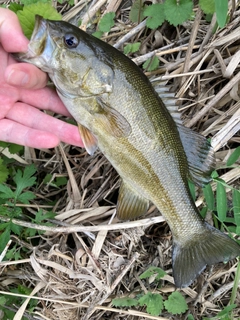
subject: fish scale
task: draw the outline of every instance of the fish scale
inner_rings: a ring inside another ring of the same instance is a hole
[[[30,41],[28,52],[16,54],[19,60],[34,64],[48,73],[55,85],[58,95],[77,122],[86,149],[91,155],[98,147],[115,168],[122,179],[117,206],[117,214],[120,219],[135,219],[146,212],[150,202],[154,203],[166,219],[172,232],[173,248],[172,258],[174,279],[177,287],[185,287],[191,284],[200,272],[208,265],[234,258],[240,254],[240,247],[238,243],[205,222],[201,217],[191,197],[188,185],[188,177],[200,184],[209,183],[214,161],[213,152],[207,140],[200,135],[182,126],[178,115],[175,121],[148,79],[134,63],[119,51],[106,43],[63,21],[49,21],[37,15],[34,31]],[[176,108],[168,108],[172,110],[172,114],[176,114]],[[164,102],[168,99],[165,94]],[[170,102],[173,96],[169,95]]]

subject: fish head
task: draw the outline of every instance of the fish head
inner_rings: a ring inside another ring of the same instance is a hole
[[[111,92],[112,88],[113,71],[111,62],[109,57],[96,46],[91,36],[78,28],[63,21],[57,21],[47,20],[36,14],[35,21],[35,26],[28,47],[28,51],[24,53],[13,54],[18,60],[33,64],[45,72],[47,72],[54,83],[58,91],[66,97],[72,97],[81,96],[86,97]]]

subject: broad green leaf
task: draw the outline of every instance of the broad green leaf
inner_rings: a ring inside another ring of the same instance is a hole
[[[146,60],[144,64],[143,63],[143,68],[146,69],[148,70],[146,71],[152,71],[156,70],[159,66],[159,59],[155,56],[153,57],[152,57]]]
[[[17,12],[18,17],[24,33],[26,37],[30,39],[32,33],[34,28],[35,20],[35,15],[37,14],[42,16],[43,18],[53,20],[61,20],[61,16],[57,11],[51,4],[47,3],[38,3],[40,2],[29,5],[25,5],[23,9],[23,10]]]
[[[97,31],[93,33],[92,34],[92,35],[99,39],[102,37],[103,33],[102,31]]]
[[[240,191],[236,189],[234,189],[233,192],[233,205],[234,219],[237,226],[240,227]]]
[[[150,314],[154,316],[157,316],[162,312],[163,308],[163,300],[162,295],[149,292],[143,296],[139,299],[139,303],[141,306],[145,305],[147,306],[146,311]]]
[[[240,155],[240,146],[238,146],[233,152],[230,156],[227,161],[227,166],[231,166],[232,165],[239,159]]]
[[[215,0],[215,8],[217,20],[217,22],[220,28],[223,28],[225,26],[227,18],[228,6],[228,0]]]
[[[39,3],[50,3],[50,1],[48,0],[20,0],[21,3],[25,5],[28,5],[33,4],[38,2]]]
[[[214,210],[214,201],[215,203],[214,195],[212,189],[211,184],[207,184],[203,189],[204,196],[208,207],[210,210]]]
[[[10,227],[12,231],[13,232],[18,235],[20,235],[21,231],[23,227],[17,225],[13,223],[12,224],[11,222]]]
[[[114,23],[115,13],[113,12],[109,12],[105,14],[101,19],[98,26],[100,31],[105,32],[109,32],[114,25]]]
[[[141,43],[139,42],[135,42],[137,43],[134,43],[130,44],[132,43],[127,44],[124,48],[124,54],[134,53],[135,52],[139,50]]]
[[[165,276],[166,274],[166,272],[162,269],[158,267],[150,266],[152,267],[150,267],[144,272],[140,275],[140,279],[143,279],[150,278],[152,275],[157,274],[157,275],[156,279],[158,280]]]
[[[169,295],[168,300],[167,299],[164,303],[164,305],[168,312],[172,313],[173,314],[180,314],[185,312],[188,310],[188,306],[185,299],[181,294],[180,292],[176,291]]]
[[[144,17],[143,15],[144,7],[145,9],[144,0],[136,0],[133,4],[130,10],[129,17],[129,18],[132,22],[136,22],[138,23],[142,21]]]
[[[199,0],[199,3],[200,7],[205,14],[213,14],[215,11],[215,0]]]
[[[15,154],[25,149],[24,148],[24,147],[20,145],[12,143],[10,143],[8,147],[9,151],[11,154]]]
[[[221,184],[223,183],[217,182],[217,190],[216,195],[217,207],[217,211],[219,219],[222,222],[224,222],[226,218],[227,208],[227,197],[225,187]]]
[[[156,3],[149,6],[145,9],[143,13],[145,17],[149,17],[148,18],[146,22],[146,26],[152,29],[154,29],[160,26],[161,26],[165,19],[164,8],[164,4],[162,3]]]
[[[188,20],[191,16],[193,8],[193,1],[191,0],[166,0],[164,3],[164,11],[166,18],[167,21],[175,26],[179,25]]]
[[[138,300],[133,298],[127,297],[123,297],[125,298],[116,298],[112,300],[112,305],[116,307],[130,307],[138,305]]]
[[[27,204],[29,204],[29,200],[33,200],[35,197],[34,193],[29,191],[25,192],[19,195],[17,200],[22,203]]]
[[[3,306],[5,305],[7,300],[6,299],[4,296],[0,296],[0,305]]]

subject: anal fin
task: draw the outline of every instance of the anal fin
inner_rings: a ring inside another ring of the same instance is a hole
[[[124,182],[122,182],[119,192],[119,194],[117,206],[117,215],[119,219],[124,220],[134,219],[144,214],[147,210],[149,205],[149,201],[145,198],[143,197],[134,190],[127,184]]]
[[[78,123],[78,126],[80,134],[87,152],[91,155],[95,152],[98,146],[97,144],[97,140],[95,136],[88,130],[90,129],[88,129],[82,125]]]

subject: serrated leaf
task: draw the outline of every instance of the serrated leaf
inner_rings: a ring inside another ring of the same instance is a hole
[[[162,25],[165,19],[164,6],[165,5],[161,3],[157,3],[149,6],[144,10],[143,15],[148,18],[146,22],[146,26],[152,29],[155,29]]]
[[[139,303],[141,306],[145,305],[147,306],[146,311],[150,314],[154,316],[157,316],[162,312],[163,308],[163,299],[161,295],[160,294],[156,294],[149,292],[143,296],[139,299]]]
[[[229,157],[226,164],[228,165],[226,166],[230,166],[232,165],[239,159],[240,155],[240,146],[238,146]]]
[[[115,22],[114,23],[115,13],[113,12],[109,12],[105,14],[101,19],[98,26],[100,31],[105,32],[109,32],[112,27],[113,27]]]
[[[217,211],[219,219],[222,222],[224,222],[226,218],[227,208],[227,197],[225,187],[221,184],[223,183],[217,182],[216,200],[217,202]]]
[[[224,27],[226,23],[227,18],[228,6],[228,0],[215,0],[215,8],[217,20],[217,22],[220,28]]]
[[[142,21],[144,17],[143,14],[145,8],[144,1],[142,0],[136,0],[133,4],[130,10],[129,17],[129,18],[132,22],[136,22],[138,23]]]
[[[233,205],[234,219],[237,226],[240,226],[240,191],[235,189],[233,191]]]
[[[203,189],[204,196],[208,207],[210,210],[214,210],[214,203],[215,201],[214,196],[211,185],[209,184],[207,184]]]
[[[24,204],[29,204],[29,200],[33,200],[35,197],[34,193],[29,191],[25,192],[19,195],[17,199],[20,202]]]
[[[11,2],[8,8],[10,10],[14,12],[15,13],[17,13],[17,11],[22,10],[23,10],[23,5],[17,4],[19,3]]]
[[[17,188],[16,189],[16,198],[18,198],[18,197],[25,188],[30,187],[34,185],[36,180],[36,177],[32,177],[32,176],[36,171],[36,169],[34,165],[32,164],[30,165],[25,167],[23,172],[20,170],[18,170],[13,179],[16,184]]]
[[[168,312],[172,313],[173,314],[180,314],[185,312],[188,310],[188,306],[185,299],[181,294],[180,292],[176,291],[169,295],[168,300],[167,299],[164,303],[164,305]]]
[[[144,279],[149,278],[155,274],[157,274],[157,275],[156,279],[158,280],[165,276],[166,274],[166,272],[162,269],[158,267],[150,266],[152,267],[150,267],[144,272],[140,275],[140,279]]]
[[[18,235],[22,234],[21,233],[22,227],[17,225],[13,223],[12,224],[11,222],[10,227],[12,231],[13,232]]]
[[[23,10],[17,12],[17,15],[21,25],[24,33],[26,37],[30,39],[32,33],[34,28],[35,20],[35,15],[37,14],[42,16],[43,18],[53,20],[61,20],[61,16],[57,11],[51,4],[47,3],[35,3],[33,4],[24,6]]]
[[[15,198],[15,194],[8,186],[1,184],[0,187],[0,198],[7,199],[11,199]]]
[[[215,0],[200,0],[199,3],[200,7],[205,14],[213,14],[215,11]]]
[[[155,55],[154,57],[148,58],[143,65],[143,68],[147,70],[148,71],[152,71],[156,70],[159,66],[159,60]]]
[[[116,298],[112,300],[112,302],[113,306],[118,307],[129,307],[136,306],[138,304],[138,300],[137,300],[133,298],[128,297],[124,297],[122,298]]]
[[[166,18],[167,21],[171,24],[175,26],[181,24],[189,19],[191,15],[193,8],[193,2],[190,0],[166,0],[164,4],[164,11]]]
[[[139,42],[135,42],[137,43],[134,43],[130,44],[132,43],[127,44],[124,48],[124,54],[134,53],[135,52],[139,50],[141,43]]]

